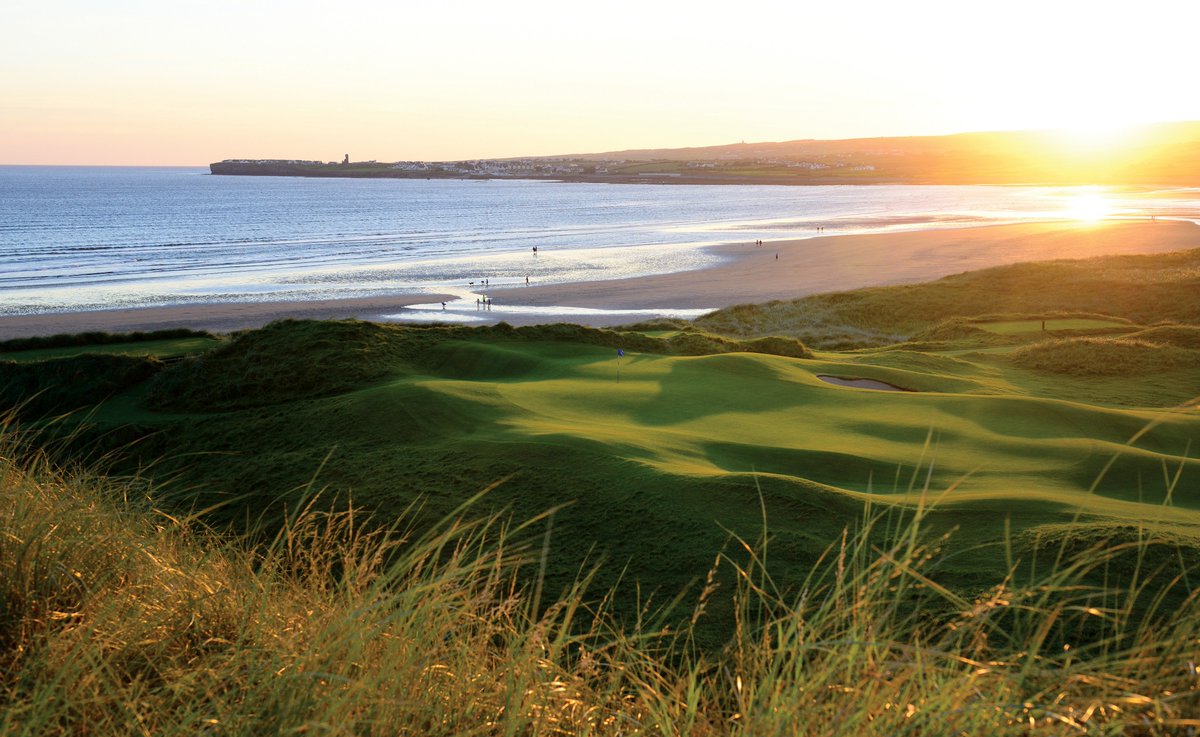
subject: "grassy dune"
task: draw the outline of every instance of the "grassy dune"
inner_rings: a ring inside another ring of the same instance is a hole
[[[683,356],[627,350],[618,367],[614,333],[572,328],[553,341],[533,330],[389,327],[355,323],[282,323],[240,336],[215,353],[168,368],[92,410],[87,438],[106,451],[138,438],[117,464],[123,469],[152,463],[156,477],[176,480],[159,491],[160,503],[181,510],[223,503],[212,519],[244,527],[247,519],[275,518],[300,487],[326,487],[386,516],[417,504],[416,524],[431,526],[485,486],[504,480],[480,505],[527,519],[554,508],[547,582],[553,591],[569,585],[583,560],[605,560],[597,581],[607,588],[623,575],[664,597],[691,586],[732,533],[750,537],[761,524],[760,495],[772,527],[781,573],[796,576],[867,503],[908,508],[932,494],[938,502],[927,523],[938,532],[959,528],[963,546],[984,546],[949,565],[947,573],[963,591],[975,592],[1004,573],[997,551],[1008,537],[1025,546],[1060,524],[1086,525],[1097,536],[1135,524],[1188,542],[1200,541],[1200,463],[1194,455],[1200,420],[1194,409],[1172,409],[1182,391],[1200,385],[1197,363],[1172,364],[1145,387],[1151,406],[1096,404],[1088,376],[1027,365],[1023,349],[973,358],[906,351],[820,355],[807,359],[738,352]],[[838,387],[817,379],[818,374],[881,380],[911,390],[896,394]],[[1131,346],[1157,356],[1158,346],[1136,340]]]
[[[363,571],[371,604],[352,598],[263,616],[262,632],[275,632],[300,611],[328,611],[338,657],[358,663],[360,645],[336,640],[364,605],[386,619],[409,605],[390,598],[425,585],[390,567],[409,541],[481,516],[490,532],[522,519],[535,522],[463,542],[477,558],[452,575],[460,598],[500,585],[510,602],[499,612],[494,588],[471,618],[498,641],[495,668],[538,676],[574,695],[566,731],[620,732],[622,719],[651,732],[766,732],[774,714],[854,729],[929,732],[931,722],[904,720],[952,709],[946,698],[984,700],[961,729],[1075,729],[1147,714],[1149,732],[1190,725],[1166,692],[1193,693],[1173,680],[1184,667],[1153,642],[1193,654],[1185,624],[1160,614],[1192,611],[1191,587],[1200,558],[1200,351],[1195,252],[994,269],[913,287],[860,291],[730,312],[703,325],[731,328],[724,337],[688,324],[647,324],[616,332],[565,325],[518,328],[404,327],[355,322],[282,322],[217,341],[216,347],[167,365],[154,356],[89,355],[0,363],[0,384],[24,427],[52,439],[58,458],[105,462],[112,471],[150,480],[146,503],[182,520],[198,509],[219,538],[188,520],[179,540],[228,556],[263,555],[273,566],[284,539],[291,554],[346,531],[350,504],[373,520],[353,527],[385,552],[328,553],[296,596],[333,595],[343,571]],[[480,699],[494,723],[533,733],[554,731],[526,708],[532,682],[496,684],[481,675],[488,695],[429,695],[434,699]],[[345,686],[347,724],[364,717],[357,689],[383,688],[394,653],[381,645],[376,662],[354,676],[325,661],[304,668],[338,675],[309,684],[324,696],[364,674],[366,686]],[[791,337],[762,336],[763,327],[815,311],[838,323],[815,352],[793,337],[813,328],[789,321]],[[438,654],[405,676],[423,682],[439,666],[464,674],[466,655]],[[295,534],[296,512],[321,489],[308,515],[343,531]],[[818,376],[879,380],[908,391],[886,392],[834,386]],[[602,688],[580,671],[595,646],[611,661]],[[850,334],[893,342],[852,351],[828,348]],[[559,645],[523,660],[539,633],[558,627]],[[583,604],[602,608],[597,619],[544,622]],[[833,692],[862,696],[862,710],[842,726],[849,703]],[[1119,683],[1146,701],[1118,702],[1106,694]],[[1155,284],[1140,306],[1121,284]],[[254,577],[277,575],[264,564],[243,585],[281,593]],[[1110,313],[1093,300],[1099,283],[1108,284]],[[367,531],[397,526],[389,543]],[[849,643],[847,652],[812,642]],[[1065,711],[1044,706],[1053,693]],[[467,647],[492,652],[465,634]]]
[[[1126,320],[1145,325],[1167,322],[1200,325],[1200,249],[1166,254],[1135,256],[1111,256],[1088,259],[1016,264],[955,275],[924,283],[814,295],[795,300],[729,307],[697,319],[696,324],[708,331],[730,336],[793,335],[814,347],[834,349],[884,345],[907,339],[947,319],[995,316],[997,320],[1090,318]]]

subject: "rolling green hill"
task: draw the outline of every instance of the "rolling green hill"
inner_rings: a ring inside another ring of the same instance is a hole
[[[95,402],[69,446],[76,455],[115,453],[117,469],[151,468],[158,503],[180,510],[222,504],[209,519],[243,527],[248,520],[277,519],[309,488],[327,488],[326,500],[352,500],[386,519],[414,506],[417,527],[442,519],[484,488],[500,482],[478,505],[526,520],[552,509],[547,585],[555,592],[572,582],[583,561],[605,561],[597,581],[607,587],[623,576],[662,596],[675,595],[697,579],[733,533],[752,540],[767,518],[777,567],[797,574],[863,515],[864,505],[908,509],[937,502],[928,522],[933,531],[951,531],[964,552],[945,564],[944,575],[965,592],[979,591],[1004,574],[1004,545],[1027,557],[1039,539],[1127,537],[1149,529],[1200,552],[1200,417],[1191,401],[1200,385],[1200,357],[1189,326],[1147,328],[1120,318],[1051,321],[1050,338],[1016,321],[963,320],[965,339],[936,341],[936,349],[915,350],[913,343],[869,351],[809,353],[793,339],[746,344],[685,329],[668,337],[566,326],[523,328],[400,327],[354,322],[281,322],[227,339],[216,348],[167,367],[142,358],[148,377],[86,356],[44,362],[47,377],[73,359],[92,373]],[[821,376],[882,381],[908,391],[871,391],[828,384]],[[908,323],[914,329],[944,317],[933,311]],[[9,383],[32,364],[3,365]],[[976,332],[1003,339],[978,349]],[[869,290],[844,296],[843,304],[874,296]],[[1085,371],[1091,360],[1107,370]]]
[[[698,318],[696,327],[726,336],[791,335],[814,347],[836,349],[886,345],[905,340],[939,339],[929,332],[944,322],[968,319],[985,322],[1096,318],[1152,325],[1163,323],[1200,325],[1200,249],[1165,254],[1120,256],[1014,264],[954,275],[930,282],[812,295],[798,299],[728,307]],[[945,334],[947,338],[960,339],[968,336]]]

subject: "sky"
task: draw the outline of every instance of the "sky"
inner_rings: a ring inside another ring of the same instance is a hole
[[[4,0],[0,69],[0,164],[202,165],[228,158],[431,160],[529,156],[749,142],[1066,127],[1092,129],[1138,122],[1200,120],[1195,39],[1200,3],[1180,0],[1036,0],[896,0],[672,2],[616,0],[582,3],[512,0],[262,1]]]

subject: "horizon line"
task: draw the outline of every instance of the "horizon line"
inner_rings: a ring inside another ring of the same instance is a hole
[[[684,146],[653,146],[631,147],[591,152],[462,157],[438,159],[397,159],[394,161],[416,161],[428,163],[487,160],[563,158],[655,150],[674,151],[740,146],[772,145],[805,142],[844,142],[883,139],[940,138],[968,135],[1055,133],[1076,131],[1079,127],[1069,126],[1047,126],[1031,128],[977,130],[958,131],[947,133],[870,135],[842,138],[792,138],[780,140],[764,140]],[[23,166],[36,167],[113,167],[136,168],[205,168],[216,161],[198,163],[157,163],[139,164],[117,163],[78,163],[0,162],[0,166],[11,167]],[[1200,124],[1200,119],[1175,119],[1124,123],[1113,126],[1114,130],[1126,130],[1167,125]],[[234,159],[225,158],[218,161],[236,160],[242,158],[249,160],[288,160],[276,157],[238,157]]]

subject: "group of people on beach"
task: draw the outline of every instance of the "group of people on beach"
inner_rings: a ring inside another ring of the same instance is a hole
[[[755,242],[755,247],[761,247],[764,245],[764,241],[758,238]],[[775,260],[779,260],[779,254],[775,252]]]
[[[482,295],[475,299],[477,310],[486,310],[490,311],[492,308],[492,298]],[[468,285],[472,287],[478,285],[484,287],[490,286],[490,278],[483,278],[477,281],[469,281]],[[530,277],[525,275],[524,280],[526,285],[530,285]],[[538,249],[535,245],[532,249],[534,256],[538,254]],[[442,309],[446,310],[446,303],[442,301]]]

